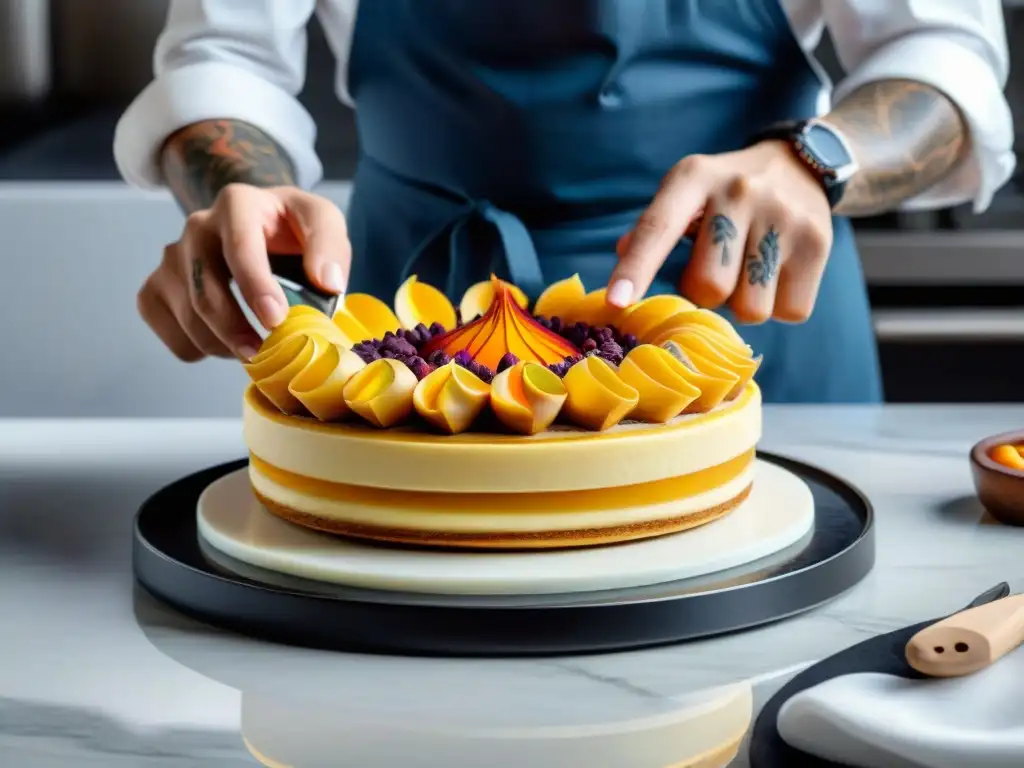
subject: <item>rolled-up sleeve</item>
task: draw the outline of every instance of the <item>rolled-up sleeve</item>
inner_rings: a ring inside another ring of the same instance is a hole
[[[155,78],[137,97],[122,116],[115,131],[114,156],[123,179],[136,186],[150,189],[164,185],[158,156],[167,138],[181,128],[206,119],[230,119],[243,121],[261,129],[281,146],[295,166],[297,183],[307,188],[320,181],[323,169],[314,149],[317,126],[296,97],[305,80],[306,28],[317,4],[312,0],[171,0],[166,25],[157,43],[154,59]]]
[[[925,83],[943,92],[958,107],[970,131],[970,154],[944,179],[900,207],[907,209],[939,208],[971,201],[976,213],[988,208],[995,192],[1010,178],[1015,166],[1012,114],[1003,93],[1009,70],[1009,56],[1001,0],[822,0],[823,17],[832,37],[838,58],[848,75],[835,89],[832,102],[839,103],[843,97],[867,83],[888,79],[907,79]]]

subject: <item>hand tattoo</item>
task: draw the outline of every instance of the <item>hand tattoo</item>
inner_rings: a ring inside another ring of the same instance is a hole
[[[737,230],[731,219],[724,215],[715,213],[710,222],[713,244],[721,246],[721,265],[724,266],[728,265],[730,256],[729,249],[730,244],[737,236]]]
[[[836,126],[849,141],[860,168],[848,184],[837,212],[844,215],[871,215],[887,211],[942,179],[961,159],[967,144],[967,130],[959,111],[945,95],[931,86],[909,80],[884,80],[863,85],[846,98],[824,119]]]
[[[162,155],[162,169],[171,189],[182,208],[189,212],[210,207],[221,189],[231,183],[244,183],[264,187],[294,184],[294,170],[288,158],[276,143],[257,128],[242,122],[227,120],[212,120],[194,124],[179,131],[170,137],[164,147]]]
[[[201,258],[196,258],[192,260],[191,269],[191,278],[196,297],[202,297],[204,294],[204,280],[203,263]]]
[[[772,280],[778,271],[779,263],[779,255],[778,234],[774,228],[770,228],[759,242],[757,247],[758,253],[749,255],[746,265],[747,276],[749,284],[765,286]]]

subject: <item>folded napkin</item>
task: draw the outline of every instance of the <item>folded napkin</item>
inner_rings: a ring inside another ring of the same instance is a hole
[[[1021,768],[1024,764],[1024,649],[1018,649],[980,672],[960,678],[938,679],[909,679],[888,674],[860,673],[835,677],[792,696],[779,711],[777,726],[781,738],[797,750],[840,764],[868,768]]]

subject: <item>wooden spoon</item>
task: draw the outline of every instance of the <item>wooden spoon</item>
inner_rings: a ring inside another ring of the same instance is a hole
[[[906,647],[906,659],[910,666],[923,674],[934,677],[955,677],[971,674],[988,666],[1024,642],[1024,595],[1014,595],[960,612],[922,630],[912,637]]]

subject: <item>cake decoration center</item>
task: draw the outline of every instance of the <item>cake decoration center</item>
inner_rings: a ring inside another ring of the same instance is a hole
[[[493,298],[485,313],[469,323],[433,337],[419,350],[424,358],[440,350],[452,358],[462,353],[471,360],[494,370],[502,359],[511,354],[518,360],[548,365],[559,363],[569,357],[574,358],[580,355],[580,349],[563,337],[544,327],[519,305],[507,284],[492,275]]]

